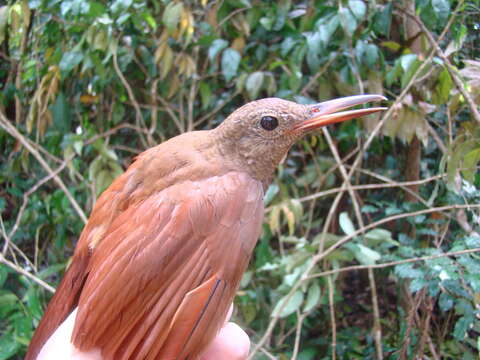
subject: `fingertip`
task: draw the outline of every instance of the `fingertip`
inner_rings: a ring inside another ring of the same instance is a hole
[[[250,340],[247,334],[235,323],[229,322],[222,328],[217,336],[207,349],[203,356],[203,360],[212,360],[216,359],[233,360],[245,360],[248,356],[250,348]]]

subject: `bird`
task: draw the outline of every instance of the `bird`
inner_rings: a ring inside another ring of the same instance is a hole
[[[222,326],[261,231],[264,211],[263,196],[274,176],[275,170],[293,144],[307,134],[323,126],[386,110],[382,107],[345,110],[354,106],[387,99],[380,95],[354,95],[310,105],[301,104],[277,98],[267,98],[248,102],[233,112],[217,128],[183,133],[143,152],[99,197],[81,234],[70,263],[33,336],[25,360],[35,360],[44,344],[66,318],[77,309],[71,342],[80,351],[100,350],[103,360],[197,360]]]

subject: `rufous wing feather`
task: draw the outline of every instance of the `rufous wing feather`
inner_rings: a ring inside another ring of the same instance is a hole
[[[132,175],[140,163],[136,162],[131,166],[130,171],[117,178],[112,184],[99,198],[88,222],[82,232],[70,265],[55,292],[31,340],[25,360],[35,360],[43,345],[58,327],[78,305],[79,298],[88,275],[88,266],[92,252],[96,244],[100,242],[108,230],[113,220],[127,209],[134,188],[129,185]]]
[[[94,250],[87,270],[89,274],[81,294],[73,336],[73,344],[82,350],[101,349],[104,360],[177,359],[195,359],[213,338],[223,324],[227,313],[260,232],[263,213],[263,188],[261,183],[251,178],[246,173],[230,172],[226,174],[195,181],[186,181],[171,186],[126,209],[112,223],[107,233]]]

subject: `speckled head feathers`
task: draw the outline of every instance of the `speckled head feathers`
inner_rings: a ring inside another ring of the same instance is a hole
[[[384,96],[376,95],[358,95],[311,105],[304,105],[277,98],[266,98],[250,102],[235,110],[215,131],[221,152],[232,160],[236,162],[255,178],[265,183],[269,182],[275,169],[285,156],[289,149],[299,138],[307,133],[325,125],[350,119],[386,109],[384,108],[374,108],[335,112],[357,105],[372,101],[384,100]]]

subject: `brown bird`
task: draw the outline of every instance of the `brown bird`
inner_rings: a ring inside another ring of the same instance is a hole
[[[302,105],[276,98],[268,98],[248,103],[235,111],[219,126],[213,130],[184,133],[140,154],[135,161],[99,198],[81,235],[72,260],[31,341],[26,360],[34,360],[45,342],[74,309],[78,306],[71,343],[83,352],[98,348],[105,360],[181,359],[196,360],[222,326],[260,233],[264,210],[263,201],[264,191],[271,181],[275,170],[295,141],[307,133],[325,125],[377,112],[385,108],[374,108],[334,112],[367,102],[385,100],[381,95],[359,95],[329,101],[314,105]]]

